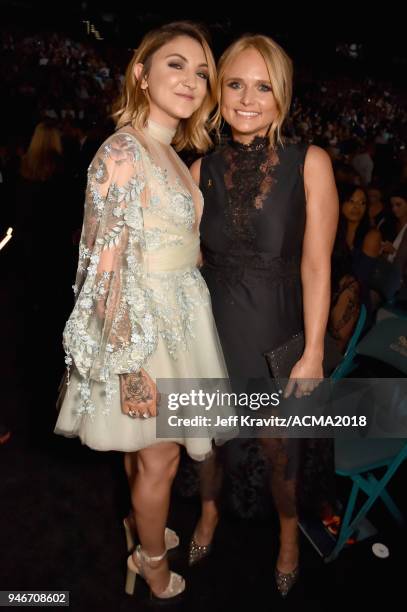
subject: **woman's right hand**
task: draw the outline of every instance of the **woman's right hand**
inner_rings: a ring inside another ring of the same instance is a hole
[[[142,417],[146,418],[157,415],[157,388],[154,382],[145,370],[141,369],[136,373],[120,374],[121,408],[123,413],[133,418]]]
[[[289,379],[284,394],[284,399],[290,397],[293,392],[295,397],[299,398],[310,395],[314,390],[323,381],[323,368],[322,364],[323,360],[321,355],[312,355],[307,357],[304,353],[300,359],[295,363],[290,373]]]

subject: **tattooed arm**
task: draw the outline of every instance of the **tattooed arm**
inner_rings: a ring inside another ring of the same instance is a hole
[[[157,390],[154,382],[144,369],[142,369],[137,372],[120,375],[121,405],[123,414],[128,414],[130,410],[136,413],[141,417],[146,414],[149,416],[157,416]]]

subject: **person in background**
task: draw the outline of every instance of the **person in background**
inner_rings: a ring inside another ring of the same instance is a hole
[[[378,229],[382,226],[386,219],[386,212],[385,205],[383,201],[383,192],[381,187],[379,183],[374,182],[369,185],[366,191],[368,199],[368,210],[371,226]]]
[[[400,269],[404,283],[406,283],[407,277],[407,184],[402,184],[392,189],[390,199],[392,212],[395,218],[393,238],[382,243],[382,252],[388,261],[392,263]]]
[[[367,195],[364,189],[348,183],[339,183],[338,189],[340,208],[340,215],[338,228],[337,241],[347,244],[352,260],[352,273],[359,283],[360,291],[360,301],[367,306],[368,315],[372,313],[373,305],[370,290],[370,284],[381,250],[382,235],[378,229],[371,227],[367,205]]]
[[[363,186],[367,186],[371,183],[373,175],[374,167],[374,161],[375,147],[374,143],[366,143],[366,145],[362,146],[360,150],[352,159],[351,163],[353,167],[357,172],[361,178]]]

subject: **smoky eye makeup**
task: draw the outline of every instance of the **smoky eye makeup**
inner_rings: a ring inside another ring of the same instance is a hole
[[[239,81],[235,80],[232,79],[225,82],[225,85],[230,88],[233,89],[237,89],[241,87],[241,83]]]
[[[184,69],[185,65],[185,63],[181,61],[174,60],[170,61],[169,61],[167,65],[171,68],[175,69],[176,70],[180,70]],[[198,69],[196,74],[201,78],[206,81],[209,80],[209,74],[206,70]]]
[[[240,89],[244,84],[241,80],[237,79],[230,79],[225,81],[225,85],[228,87],[232,89]],[[273,91],[272,88],[271,84],[268,82],[261,82],[257,84],[257,89],[262,93],[268,93]]]
[[[258,86],[259,90],[263,92],[272,92],[272,87],[270,83],[264,82],[265,83],[260,83]]]
[[[181,69],[183,68],[183,65],[179,62],[174,61],[170,61],[168,64],[169,67],[180,70]]]

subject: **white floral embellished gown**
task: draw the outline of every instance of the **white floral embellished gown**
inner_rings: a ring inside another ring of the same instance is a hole
[[[83,229],[80,246],[78,271],[75,286],[76,302],[63,336],[70,379],[54,432],[67,436],[79,436],[83,443],[96,450],[135,451],[156,443],[156,419],[131,419],[121,412],[119,374],[144,368],[152,378],[226,378],[227,373],[212,313],[208,290],[197,267],[199,251],[199,222],[202,211],[202,197],[187,168],[170,145],[173,132],[150,121],[145,129],[138,131],[126,126],[107,139],[98,151],[89,168]],[[184,446],[194,459],[204,459],[211,451],[211,438],[173,438]]]

